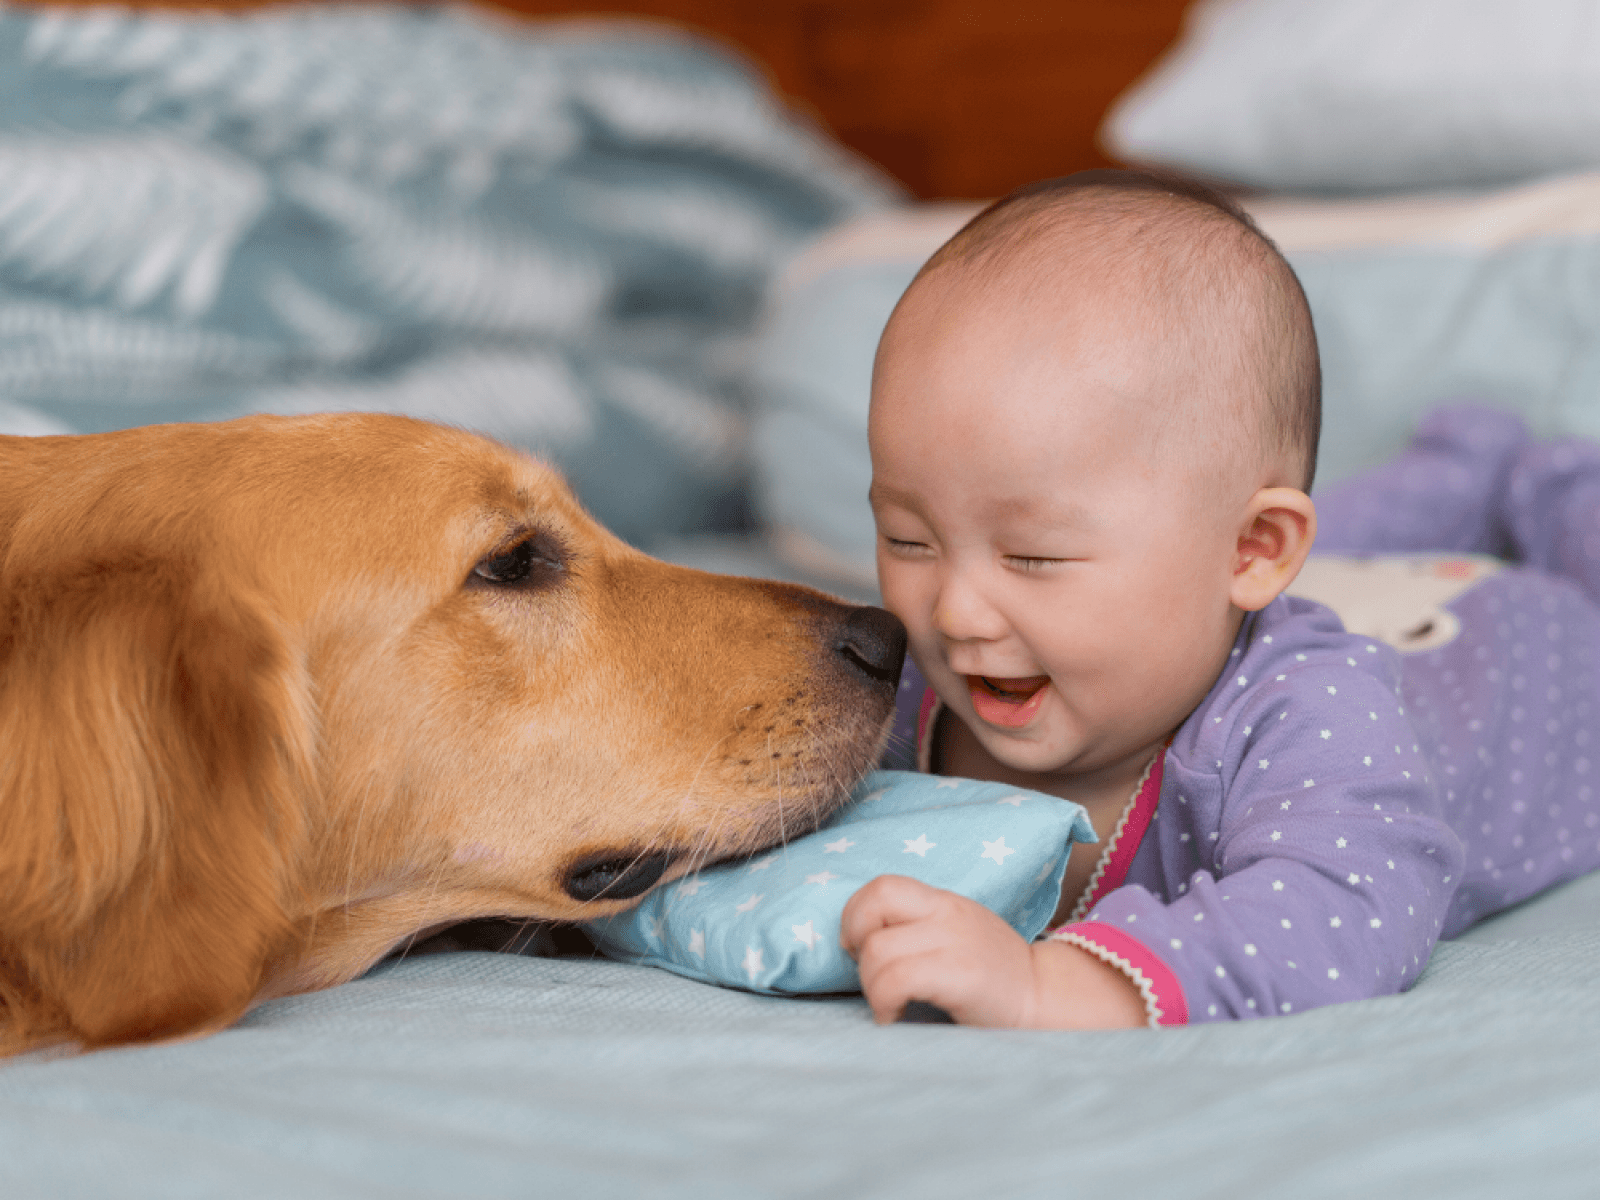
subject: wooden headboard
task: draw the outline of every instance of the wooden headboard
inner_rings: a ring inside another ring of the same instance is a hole
[[[629,14],[666,20],[734,45],[765,66],[778,90],[811,113],[838,138],[880,164],[920,197],[981,198],[1000,194],[1024,182],[1108,163],[1093,137],[1109,103],[1172,43],[1189,0],[576,0],[494,0],[494,7],[532,15]],[[168,7],[235,7],[233,0],[165,1]]]

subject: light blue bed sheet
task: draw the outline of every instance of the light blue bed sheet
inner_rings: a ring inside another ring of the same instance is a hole
[[[1018,1034],[919,1024],[876,1028],[860,999],[779,999],[721,989],[641,966],[468,953],[394,962],[336,990],[269,1003],[233,1029],[201,1042],[0,1066],[0,1196],[23,1198],[352,1197],[953,1197],[1422,1197],[1593,1196],[1600,1150],[1600,877],[1588,877],[1441,948],[1412,994],[1255,1022],[1156,1032]]]

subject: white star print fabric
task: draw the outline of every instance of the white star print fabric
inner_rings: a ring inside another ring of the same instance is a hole
[[[763,992],[790,994],[860,990],[855,964],[839,945],[840,916],[850,895],[879,874],[902,874],[974,899],[998,913],[1029,941],[1042,932],[1056,906],[1071,845],[1097,840],[1084,808],[1067,800],[998,783],[936,778],[900,770],[870,774],[856,789],[855,800],[818,831],[751,859],[720,864],[656,889],[631,911],[586,927],[608,956],[659,967],[699,980]]]

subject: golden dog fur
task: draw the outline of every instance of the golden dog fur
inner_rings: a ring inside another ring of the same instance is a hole
[[[395,417],[356,415],[155,427],[84,437],[0,439],[0,1053],[66,1040],[90,1047],[218,1030],[262,999],[348,981],[420,930],[487,914],[541,920],[590,919],[628,906],[601,885],[643,861],[661,880],[814,827],[875,758],[886,732],[894,686],[850,670],[836,643],[852,610],[804,589],[719,577],[665,565],[631,549],[594,523],[547,467],[475,436]]]

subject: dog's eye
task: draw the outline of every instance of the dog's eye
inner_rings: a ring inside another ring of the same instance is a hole
[[[499,587],[536,587],[551,582],[565,570],[565,559],[559,545],[544,535],[533,535],[505,550],[479,561],[473,569],[469,584],[488,585]]]

